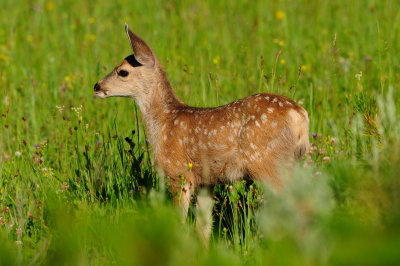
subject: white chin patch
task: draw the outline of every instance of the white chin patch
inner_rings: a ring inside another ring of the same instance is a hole
[[[106,98],[107,97],[107,93],[106,95],[103,91],[98,91],[100,92],[96,92],[94,96],[94,97],[99,98]]]

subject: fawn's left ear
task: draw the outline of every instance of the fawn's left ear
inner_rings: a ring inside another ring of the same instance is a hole
[[[125,24],[125,29],[127,34],[130,41],[131,46],[133,50],[135,58],[139,63],[145,66],[152,67],[153,67],[155,63],[155,59],[153,51],[145,41],[135,34],[128,28],[128,24]]]

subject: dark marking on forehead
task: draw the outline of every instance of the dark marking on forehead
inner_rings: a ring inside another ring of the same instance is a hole
[[[142,65],[142,64],[137,61],[133,54],[128,56],[124,59],[133,67],[143,66]]]

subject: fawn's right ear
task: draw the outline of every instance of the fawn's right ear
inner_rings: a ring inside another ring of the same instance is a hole
[[[128,28],[128,24],[125,24],[125,29],[127,34],[130,41],[131,46],[133,50],[135,59],[141,64],[145,66],[152,67],[154,66],[155,62],[155,58],[151,48],[149,47],[145,41],[135,34]]]

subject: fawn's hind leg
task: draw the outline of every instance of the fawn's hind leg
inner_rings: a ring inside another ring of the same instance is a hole
[[[196,222],[196,229],[198,233],[200,238],[205,246],[207,247],[209,242],[213,226],[212,214],[212,210],[214,202],[213,203],[212,194],[210,189],[203,189],[198,192],[197,199]]]

